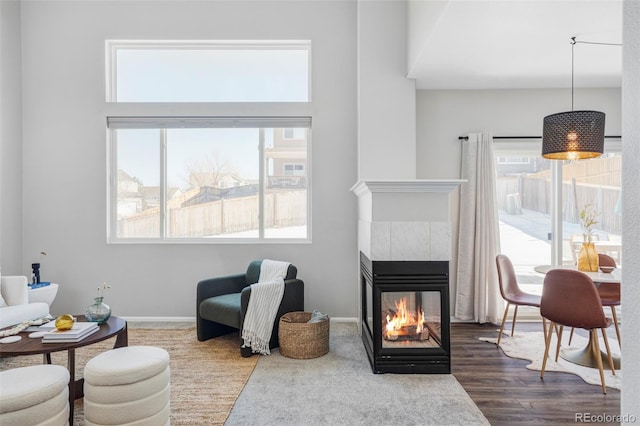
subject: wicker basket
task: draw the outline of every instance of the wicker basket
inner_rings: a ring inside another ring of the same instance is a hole
[[[329,337],[330,323],[328,319],[315,323],[307,323],[312,315],[310,312],[289,312],[282,316],[279,323],[279,333],[278,331],[280,353],[286,357],[298,359],[307,359],[319,357],[329,352]]]

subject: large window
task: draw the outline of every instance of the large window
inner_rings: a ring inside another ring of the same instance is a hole
[[[109,157],[108,180],[109,207],[108,238],[109,242],[203,242],[310,241],[310,153],[311,131],[309,68],[310,42],[145,42],[107,41],[107,117]]]
[[[261,124],[272,123],[269,127],[260,127],[254,119],[206,119],[164,118],[160,120],[112,117],[108,121],[110,133],[111,175],[117,177],[111,184],[111,237],[115,240],[161,240],[222,239],[231,240],[254,239],[308,239],[307,217],[309,194],[305,164],[307,160],[309,119],[296,118],[304,136],[282,147],[283,128],[278,126],[282,119],[260,119]],[[294,157],[297,162],[296,174],[291,174],[287,166]]]

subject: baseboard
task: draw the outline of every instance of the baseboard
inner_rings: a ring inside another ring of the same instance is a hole
[[[122,318],[127,321],[128,327],[133,328],[187,328],[195,326],[196,318],[194,317],[179,317],[133,316],[123,316]],[[337,317],[329,319],[331,322],[340,323],[354,323],[358,321],[355,317]]]
[[[149,327],[159,327],[166,326],[167,328],[184,327],[195,327],[196,317],[180,317],[148,316],[125,316],[121,318],[126,320],[130,327],[136,327],[140,328]],[[357,323],[357,318],[353,317],[331,317],[329,321],[337,323]],[[533,322],[531,323],[541,322],[540,317],[536,318],[522,318],[518,317],[518,322]],[[451,323],[476,323],[476,321],[470,320],[461,320],[454,317],[450,318]]]

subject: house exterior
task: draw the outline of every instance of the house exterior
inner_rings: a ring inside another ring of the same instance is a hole
[[[307,160],[307,130],[302,128],[280,128],[278,129],[273,129],[273,145],[265,149],[265,160],[269,171],[268,184],[269,188],[289,188],[293,187],[306,188]]]

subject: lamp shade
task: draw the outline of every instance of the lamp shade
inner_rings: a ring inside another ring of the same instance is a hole
[[[582,159],[598,157],[604,152],[604,138],[605,116],[604,112],[582,110],[578,111],[562,112],[546,116],[543,123],[542,154],[544,158],[560,160],[569,159]]]

